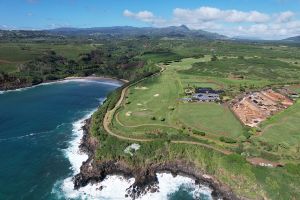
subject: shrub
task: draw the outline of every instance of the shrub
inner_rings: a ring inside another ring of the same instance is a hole
[[[194,133],[192,134],[203,136],[207,135],[206,134],[206,133],[201,131],[195,130],[191,131]]]
[[[48,80],[57,80],[60,78],[54,75],[50,74],[46,76],[45,79]]]
[[[152,115],[151,120],[156,120],[156,118],[157,117],[153,116]]]
[[[225,137],[223,136],[218,139],[221,141],[227,143],[235,143],[238,142],[234,139],[229,137]]]
[[[172,111],[175,110],[175,107],[169,106],[168,109]]]
[[[250,131],[244,131],[243,134],[246,138],[247,139],[248,139],[252,136],[252,132]]]
[[[165,121],[165,118],[161,117],[160,120],[161,121]]]
[[[204,58],[206,56],[202,54],[200,54],[195,56],[194,57],[194,58],[199,59],[200,58]]]
[[[42,83],[42,79],[38,77],[33,77],[32,81],[31,81],[33,85],[36,85]]]

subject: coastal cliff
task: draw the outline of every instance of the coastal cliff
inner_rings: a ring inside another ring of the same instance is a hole
[[[159,191],[156,173],[171,173],[173,176],[180,175],[186,176],[194,179],[196,184],[200,184],[208,186],[213,190],[212,195],[214,199],[240,199],[232,192],[230,188],[223,184],[213,177],[205,174],[204,172],[198,169],[193,163],[182,160],[176,160],[169,162],[163,162],[151,163],[144,166],[132,165],[121,159],[107,160],[96,160],[95,153],[100,144],[101,147],[101,141],[99,141],[90,134],[91,119],[87,119],[84,128],[83,126],[84,134],[80,147],[81,151],[89,155],[88,160],[83,163],[80,170],[80,173],[74,177],[74,189],[78,189],[85,186],[90,183],[95,183],[103,181],[108,175],[121,175],[125,178],[135,178],[134,184],[128,188],[126,196],[128,196],[135,199],[149,192],[155,192]]]

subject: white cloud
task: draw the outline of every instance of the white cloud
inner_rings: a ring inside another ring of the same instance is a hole
[[[138,20],[140,20],[144,22],[151,22],[156,19],[155,18],[152,12],[147,11],[145,10],[146,11],[141,11],[137,13],[134,13],[128,10],[125,10],[123,13],[124,16],[134,18]]]
[[[178,19],[182,19],[192,21],[209,21],[222,20],[228,22],[247,22],[262,23],[267,21],[270,19],[269,15],[255,11],[245,12],[234,10],[221,10],[217,8],[209,7],[200,7],[200,8],[192,10],[188,9],[176,8],[173,12],[174,17]]]
[[[285,11],[287,12],[282,12],[279,14],[278,15],[276,21],[280,23],[282,23],[287,22],[292,20],[292,19],[295,15],[296,14],[290,11]]]
[[[259,37],[267,39],[278,39],[285,38],[290,36],[299,35],[300,33],[300,21],[292,21],[294,22],[282,23],[278,23],[260,24],[256,24],[248,26],[238,26],[238,27],[231,30],[227,30],[227,34],[233,36],[244,36]]]
[[[52,23],[47,25],[47,28],[51,29],[60,28],[67,27],[71,27],[73,26],[69,23],[65,22],[63,23],[57,23],[59,24],[55,23]]]
[[[296,14],[290,11],[284,11],[286,12],[268,14],[257,11],[248,11],[248,12],[236,10],[224,10],[212,7],[202,7],[195,9],[191,9],[175,8],[170,19],[164,19],[156,16],[151,12],[146,10],[134,13],[126,9],[123,13],[124,16],[128,17],[148,23],[154,26],[162,27],[167,26],[176,26],[184,24],[192,29],[202,29],[208,31],[216,32],[230,36],[242,36],[261,37],[267,39],[283,38],[300,34],[300,20],[294,19],[296,18]]]
[[[3,24],[1,25],[0,26],[0,31],[1,29],[4,30],[12,30],[17,29],[17,27]]]

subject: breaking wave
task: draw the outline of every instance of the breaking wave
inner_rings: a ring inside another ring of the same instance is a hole
[[[66,179],[57,181],[53,187],[52,192],[57,199],[81,199],[94,200],[98,199],[105,200],[117,200],[121,199],[128,200],[131,198],[126,197],[126,189],[130,187],[134,182],[135,178],[126,179],[121,176],[113,175],[107,176],[105,180],[100,183],[90,184],[78,190],[74,190],[73,177],[80,172],[80,168],[83,162],[87,160],[89,156],[84,153],[80,152],[79,146],[83,135],[83,131],[82,127],[87,119],[96,111],[94,110],[73,124],[73,140],[71,141],[68,149],[64,150],[64,154],[69,160],[71,164],[72,174],[68,177]],[[159,183],[159,192],[153,193],[149,193],[139,198],[139,200],[168,199],[177,191],[183,189],[189,193],[189,195],[196,199],[208,200],[212,199],[211,194],[212,190],[206,186],[201,185],[197,185],[193,179],[179,175],[175,177],[168,173],[158,173],[157,175]]]

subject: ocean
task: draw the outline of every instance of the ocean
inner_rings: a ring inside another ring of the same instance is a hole
[[[107,81],[85,80],[79,79],[39,85],[35,87],[0,93],[0,200],[13,200],[20,199],[39,200],[44,199],[48,200],[63,199],[103,199],[108,200],[125,199],[125,190],[134,182],[134,178],[127,180],[119,176],[109,176],[101,183],[84,187],[77,191],[73,190],[72,177],[79,172],[81,163],[87,159],[87,155],[80,153],[78,148],[83,133],[81,128],[84,123],[104,100],[108,93],[120,86],[118,82]],[[172,200],[211,199],[211,190],[205,186],[194,184],[194,180],[181,176],[174,177],[170,174],[157,174],[159,181],[159,192],[147,194],[140,199],[168,199]],[[101,184],[103,190],[98,190]]]

